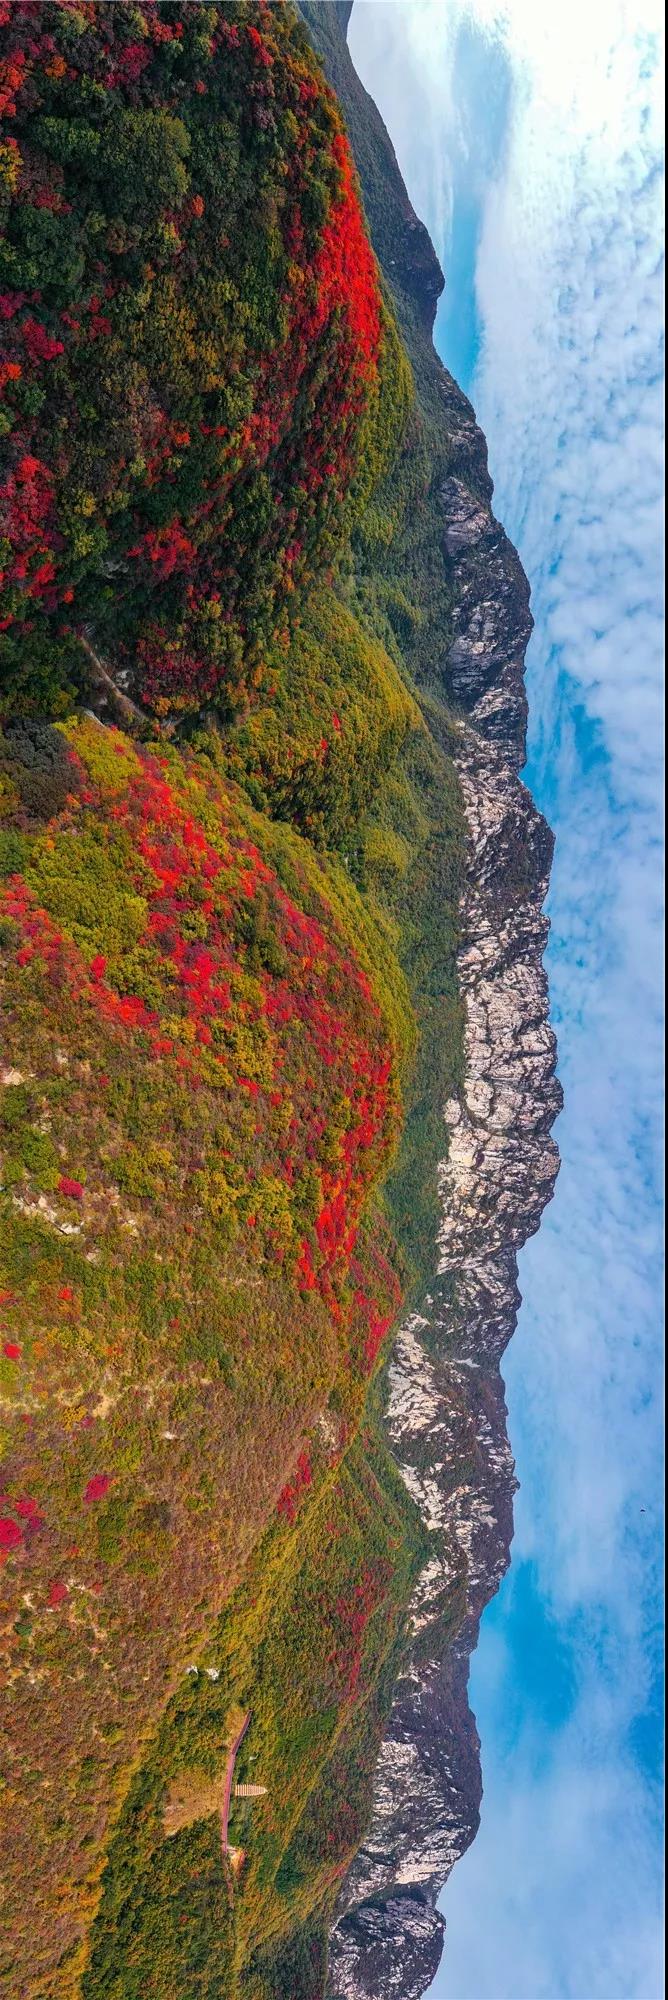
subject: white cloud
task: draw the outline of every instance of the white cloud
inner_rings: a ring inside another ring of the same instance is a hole
[[[632,1766],[583,1760],[581,1718],[577,1715],[570,1739],[560,1739],[558,1759],[535,1774],[534,1746],[524,1746],[521,1758],[498,1770],[489,1788],[487,1840],[496,1857],[495,1880],[484,1887],[477,1874],[472,1884],[466,1874],[475,1870],[475,1849],[457,1867],[447,1901],[446,1986],[434,1985],[433,2000],[444,1991],[460,1999],[551,2000],[556,1992],[570,2000],[648,2000],[661,1991],[660,1942],[643,1886],[651,1879],[656,1893],[656,1854],[647,1820],[647,1799]],[[559,1925],[545,1921],[550,1903],[561,1912]],[[599,1865],[592,1871],[592,1854]]]

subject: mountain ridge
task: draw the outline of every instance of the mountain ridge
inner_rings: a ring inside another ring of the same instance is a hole
[[[360,141],[359,124],[369,100],[341,43],[353,6],[346,1],[334,9],[303,8],[346,115],[375,250],[393,294],[418,385],[429,376],[429,399],[447,433],[448,472],[440,487],[443,547],[452,589],[452,614],[439,672],[461,721],[453,753],[464,797],[467,857],[457,969],[466,1013],[463,1092],[446,1107],[449,1153],[440,1175],[442,1211],[437,1279],[398,1334],[388,1372],[387,1433],[409,1491],[440,1547],[419,1579],[412,1602],[413,1644],[402,1667],[376,1772],[371,1822],[341,1893],[330,1945],[329,2000],[420,2000],[440,1962],[446,1925],[435,1904],[450,1872],[477,1832],[482,1794],[479,1739],[468,1699],[469,1666],[483,1609],[497,1589],[510,1560],[515,1474],[499,1362],[518,1321],[517,1250],[537,1228],[559,1171],[558,1149],[549,1133],[562,1104],[543,958],[549,927],[544,912],[554,838],[518,776],[525,760],[527,709],[523,664],[532,628],[528,584],[519,557],[492,511],[487,448],[470,403],[426,341],[431,339],[438,290],[426,310],[424,225],[411,232],[418,253],[412,268],[400,222],[401,257],[388,261],[385,239],[400,176],[390,138],[374,105]],[[444,1582],[462,1578],[462,1621],[444,1645],[440,1612]],[[454,1431],[469,1434],[470,1476],[450,1492],[447,1447]],[[383,150],[385,208],[369,182],[369,127]]]
[[[508,1557],[514,1480],[498,1361],[517,1312],[515,1247],[537,1223],[557,1167],[549,1130],[559,1100],[542,962],[551,837],[520,781],[526,720],[522,662],[531,624],[526,578],[493,512],[486,446],[470,404],[437,359],[430,334],[443,276],[376,109],[353,74],[345,42],[348,5],[303,7],[349,113],[378,260],[374,259],[343,115],[291,0],[229,0],[224,10],[159,0],[43,0],[0,0],[1,88],[13,131],[0,152],[3,602],[0,637],[0,944],[6,1036],[1,1084],[2,1673],[9,1693],[2,1804],[8,1945],[0,1976],[8,2000],[220,2000],[322,2000],[329,1974],[342,1993],[420,1992],[442,1945],[439,1885],[476,1826],[479,1752],[465,1687],[478,1616]],[[251,1717],[234,1774],[261,1789],[256,1809],[235,1793],[223,1839],[216,1804],[241,1716]]]

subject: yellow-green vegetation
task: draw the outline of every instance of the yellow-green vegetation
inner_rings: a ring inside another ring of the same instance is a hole
[[[85,2000],[170,2000],[175,1993],[240,2000],[288,2000],[323,1987],[292,1984],[295,1957],[310,1957],[322,1969],[327,1922],[343,1871],[356,1847],[368,1812],[374,1759],[397,1660],[408,1595],[427,1550],[418,1518],[387,1454],[371,1435],[351,1448],[340,1471],[327,1477],[296,1528],[277,1523],[249,1565],[244,1580],[199,1658],[198,1673],[186,1674],[127,1799],[110,1851],[83,1989]],[[237,1778],[266,1786],[266,1797],[234,1801],[229,1830],[234,1873],[221,1848],[220,1814],[207,1790],[224,1770],[232,1723],[249,1711],[251,1719],[236,1766]],[[203,1810],[190,1825],[168,1836],[165,1825],[165,1801],[188,1790]]]
[[[400,1297],[381,1222],[368,1200],[396,1141],[399,1060],[411,1019],[401,981],[388,976],[387,945],[340,865],[321,858],[289,828],[264,821],[206,759],[167,746],[151,751],[88,719],[56,727],[22,719],[4,737],[6,879],[2,882],[5,1086],[2,1107],[3,1544],[6,1599],[5,1667],[12,1687],[12,1737],[5,1779],[12,1812],[4,1872],[14,1951],[29,1952],[47,1991],[63,1993],[62,1951],[74,1953],[93,1908],[104,1828],[115,1794],[184,1654],[205,1632],[275,1504],[292,1514],[291,1464],[306,1486],[339,1458],[360,1421],[368,1378]],[[16,1849],[11,1825],[29,1807],[38,1808],[27,1857]],[[77,1684],[77,1700],[63,1710],[63,1676]]]
[[[218,739],[217,753],[259,808],[298,826],[318,847],[345,849],[383,773],[393,766],[408,734],[421,726],[420,713],[396,665],[383,647],[331,590],[315,594],[277,670],[270,703],[257,708],[238,729]]]
[[[342,118],[292,7],[245,0],[220,8],[158,0],[46,0],[43,9],[0,3],[4,84],[16,113],[4,175],[8,346],[0,377],[9,467],[0,497],[5,590],[0,754],[0,967],[4,989],[0,1199],[1,1586],[9,1726],[2,1756],[7,1943],[0,1983],[12,2000],[321,2000],[331,1906],[367,1816],[373,1767],[425,1539],[382,1441],[382,1360],[401,1304],[433,1271],[444,1102],[460,1082],[461,1026],[455,967],[464,839],[449,717],[438,672],[450,609],[437,500],[445,463],[416,348],[411,368],[368,244]],[[251,1711],[236,1775],[268,1785],[258,1805],[233,1804],[226,1859],[214,1803],[236,1718]],[[88,670],[91,641],[142,711],[117,730]]]

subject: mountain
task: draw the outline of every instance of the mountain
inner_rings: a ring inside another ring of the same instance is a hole
[[[398,1334],[389,1368],[385,1427],[406,1483],[437,1546],[417,1582],[411,1609],[413,1638],[402,1663],[376,1772],[370,1825],[342,1890],[332,1937],[328,1991],[333,2000],[420,2000],[440,1961],[445,1926],[435,1903],[452,1867],[476,1835],[482,1790],[478,1738],[467,1695],[469,1663],[483,1611],[509,1564],[515,1479],[499,1363],[517,1322],[517,1249],[538,1227],[558,1171],[558,1152],[549,1132],[562,1103],[542,960],[549,926],[542,913],[553,851],[552,835],[521,782],[527,714],[523,666],[532,626],[528,585],[516,553],[493,515],[486,448],[471,407],[430,346],[436,302],[443,282],[429,238],[413,213],[384,124],[354,71],[344,38],[352,5],[302,7],[346,116],[376,251],[390,287],[426,414],[448,467],[434,497],[453,604],[431,668],[459,717],[454,759],[462,788],[466,826],[466,876],[463,888],[457,975],[466,1010],[463,1091],[444,1108],[450,1142],[439,1180],[442,1209],[435,1280]],[[454,1635],[442,1616],[443,1595],[456,1577],[461,1583],[461,1620]]]
[[[471,407],[436,358],[430,335],[443,274],[403,186],[389,139],[347,56],[347,6],[172,5],[170,0],[2,0],[0,89],[10,135],[0,150],[2,225],[0,755],[0,948],[3,983],[0,1232],[2,1673],[6,1692],[1,1835],[7,1936],[0,1989],[10,2000],[295,1999],[424,1991],[442,1946],[436,1894],[477,1825],[480,1762],[465,1686],[480,1613],[508,1561],[514,1478],[498,1364],[517,1312],[515,1248],[538,1223],[558,1166],[549,1128],[560,1104],[542,963],[551,838],[520,781],[526,719],[522,663],[531,625],[526,578],[492,510],[486,450]]]

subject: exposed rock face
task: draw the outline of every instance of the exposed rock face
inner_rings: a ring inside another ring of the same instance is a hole
[[[351,1918],[344,1917],[339,1928],[342,1942],[336,1991],[342,2000],[356,2000],[360,1993],[382,1995],[388,2000],[420,2000],[425,1990],[425,1976],[429,1984],[437,1972],[442,1950],[445,1925],[442,1917],[416,1895],[394,1896],[378,1906],[367,1903]],[[360,1958],[364,1963],[366,1985],[360,1986],[358,1972]],[[350,1958],[346,1958],[345,1947],[350,1938]]]
[[[469,1663],[482,1613],[507,1569],[513,1526],[514,1466],[508,1438],[500,1359],[516,1325],[519,1303],[516,1251],[537,1228],[560,1164],[550,1130],[561,1105],[543,959],[549,924],[543,914],[553,849],[553,836],[518,776],[524,757],[527,712],[523,662],[532,627],[528,584],[517,554],[492,512],[486,447],[470,405],[447,372],[436,363],[450,469],[441,489],[444,558],[454,587],[454,612],[439,671],[462,720],[457,758],[468,828],[467,886],[463,904],[459,978],[466,1009],[466,1072],[462,1100],[447,1105],[448,1150],[441,1174],[442,1213],[438,1281],[399,1335],[389,1373],[387,1429],[404,1478],[433,1537],[433,1553],[417,1584],[411,1608],[412,1638],[378,1762],[370,1827],[343,1886],[330,1952],[329,2000],[419,2000],[435,1976],[446,1928],[435,1904],[448,1875],[477,1832],[481,1795],[479,1739],[468,1701]]]
[[[524,756],[527,710],[523,673],[525,652],[534,623],[529,608],[529,587],[518,556],[488,506],[471,493],[462,479],[454,476],[445,481],[441,495],[445,524],[445,548],[452,561],[457,590],[453,618],[454,636],[447,655],[446,672],[453,701],[472,716],[478,734],[497,744],[507,759],[516,747],[518,766]]]
[[[387,1429],[404,1478],[434,1539],[433,1556],[419,1579],[411,1608],[413,1638],[377,1766],[371,1825],[346,1880],[331,1944],[329,1992],[333,2000],[418,2000],[435,1975],[445,1926],[434,1904],[450,1872],[477,1832],[481,1792],[479,1740],[468,1700],[469,1663],[484,1606],[497,1589],[508,1564],[516,1486],[499,1361],[516,1324],[518,1305],[516,1250],[536,1229],[558,1172],[558,1152],[549,1132],[562,1103],[542,960],[549,926],[542,912],[552,856],[553,837],[519,778],[526,718],[522,662],[531,627],[526,580],[515,552],[484,501],[457,475],[443,489],[444,548],[456,588],[454,637],[443,667],[459,706],[466,709],[457,757],[468,825],[468,864],[459,959],[460,988],[466,1005],[466,1066],[463,1099],[448,1105],[449,1151],[441,1173],[442,1218],[439,1282],[399,1335],[389,1373]],[[468,459],[470,444],[469,407],[463,398]]]

